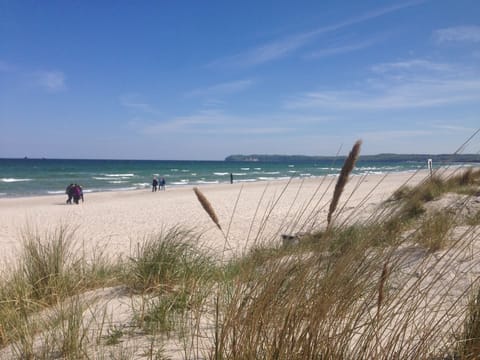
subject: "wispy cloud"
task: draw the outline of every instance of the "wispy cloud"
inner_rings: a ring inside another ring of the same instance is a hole
[[[250,87],[254,84],[254,81],[250,79],[245,80],[240,80],[229,82],[222,83],[210,86],[203,88],[199,88],[191,91],[186,94],[186,96],[190,96],[194,97],[199,96],[222,96],[243,91]]]
[[[240,115],[230,114],[220,110],[201,110],[188,116],[179,116],[147,124],[138,128],[143,133],[152,135],[173,133],[191,135],[217,135],[221,134],[228,135],[268,135],[291,134],[302,131],[302,126],[310,130],[313,123],[317,124],[329,121],[329,119],[317,116],[313,117],[286,114],[274,115],[270,114],[266,115],[257,114],[251,115]]]
[[[156,114],[159,112],[152,105],[146,102],[142,99],[141,95],[137,94],[128,94],[120,96],[120,101],[121,105],[125,107],[135,111],[139,111],[145,113]]]
[[[438,43],[457,42],[480,42],[480,26],[474,25],[467,25],[463,26],[453,27],[436,30],[434,33],[434,38]]]
[[[34,83],[49,92],[58,92],[66,89],[65,74],[61,71],[38,71],[33,74]]]
[[[392,71],[416,71],[420,69],[430,71],[446,71],[451,70],[451,66],[449,64],[441,63],[437,63],[426,60],[420,59],[414,59],[412,60],[399,62],[385,63],[377,64],[371,67],[371,70],[378,73],[386,73]]]
[[[286,38],[273,41],[269,43],[250,49],[243,53],[241,53],[218,60],[208,64],[213,67],[220,66],[252,66],[261,64],[270,61],[278,59],[287,55],[302,47],[308,43],[317,35],[318,35],[316,31],[310,32],[284,37]]]
[[[399,139],[405,139],[405,138],[409,139],[417,137],[425,138],[425,137],[430,135],[434,132],[431,130],[393,130],[389,131],[377,131],[363,132],[358,135],[365,141],[381,141]]]
[[[382,64],[372,67],[381,75],[374,79],[370,79],[356,89],[350,90],[338,89],[308,92],[297,96],[289,100],[285,105],[288,109],[311,108],[352,110],[355,109],[371,110],[392,109],[400,109],[436,107],[452,104],[480,101],[480,76],[476,74],[464,74],[460,68],[455,71],[446,65],[430,63],[422,60],[413,60],[408,62],[398,63]],[[392,77],[390,72],[401,70],[409,70],[419,67],[418,72],[406,72],[399,76]],[[424,67],[436,70],[433,74],[423,71]],[[441,69],[450,70],[441,73]]]
[[[356,51],[372,46],[380,41],[377,37],[373,39],[361,41],[353,44],[346,45],[327,48],[312,52],[312,53],[305,57],[313,59],[326,57],[335,55],[339,54],[348,53]]]
[[[208,65],[212,66],[252,66],[261,64],[284,57],[294,52],[310,43],[320,35],[344,28],[376,18],[402,9],[408,7],[414,6],[425,2],[425,0],[416,0],[412,1],[407,1],[391,6],[373,10],[356,17],[351,18],[328,26],[318,28],[310,31],[283,37],[253,48],[241,53],[214,61]]]
[[[435,124],[433,127],[437,129],[444,130],[451,132],[451,131],[460,132],[464,133],[471,134],[476,131],[476,128],[471,127],[459,126],[447,124]]]
[[[459,80],[435,80],[431,79],[426,81],[412,81],[400,84],[384,85],[384,91],[379,91],[379,89],[367,88],[363,90],[351,91],[324,91],[307,93],[292,100],[286,104],[286,108],[308,108],[341,109],[348,110],[357,109],[372,110],[409,108],[435,107],[464,102],[480,101],[480,80],[471,80],[467,79]]]

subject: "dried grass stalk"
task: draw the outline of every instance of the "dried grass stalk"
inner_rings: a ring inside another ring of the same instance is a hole
[[[379,318],[380,310],[382,304],[384,299],[384,286],[386,282],[388,274],[388,262],[385,262],[382,271],[380,278],[378,291],[377,308],[377,319]]]
[[[219,229],[222,230],[221,225],[220,227],[219,221],[213,207],[209,201],[201,191],[196,187],[193,188],[198,200],[206,212]]]
[[[345,187],[348,180],[349,175],[353,169],[356,161],[359,155],[362,142],[361,140],[357,140],[344,163],[340,173],[339,177],[335,186],[333,197],[331,201],[327,218],[327,227],[330,226],[332,216],[338,204],[341,195]]]

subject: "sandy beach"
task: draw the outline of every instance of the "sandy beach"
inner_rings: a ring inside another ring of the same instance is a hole
[[[292,233],[308,229],[312,226],[321,227],[325,220],[334,185],[335,177],[326,177],[267,182],[223,184],[199,187],[215,209],[224,234],[216,227],[199,204],[191,187],[171,187],[156,193],[146,190],[116,192],[86,193],[85,202],[78,205],[65,205],[65,195],[0,199],[0,262],[10,261],[16,257],[21,241],[21,234],[26,228],[35,229],[40,234],[57,229],[64,224],[76,229],[76,238],[86,252],[103,250],[109,256],[129,256],[134,246],[147,236],[175,226],[182,226],[199,232],[204,245],[215,252],[221,252],[225,247],[229,255],[243,250],[252,245],[257,237],[263,241],[280,239],[280,233]],[[416,173],[397,173],[351,177],[338,208],[344,212],[355,211],[355,216],[365,216],[403,184],[414,184],[424,179],[427,173],[423,171]],[[229,240],[226,245],[224,233]],[[262,221],[268,214],[268,221]]]

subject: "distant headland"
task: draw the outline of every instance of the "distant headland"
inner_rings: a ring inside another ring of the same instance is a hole
[[[480,162],[480,154],[405,154],[383,153],[382,154],[372,155],[366,155],[360,156],[359,161],[370,162],[402,162],[409,161],[422,162],[430,159],[434,162]],[[308,162],[327,161],[340,160],[345,158],[345,156],[319,156],[297,155],[276,155],[260,154],[242,155],[239,154],[235,155],[226,156],[225,161],[250,162]]]

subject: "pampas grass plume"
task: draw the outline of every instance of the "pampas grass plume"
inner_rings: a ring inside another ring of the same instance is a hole
[[[340,173],[339,177],[335,186],[333,197],[331,201],[327,218],[327,227],[330,226],[332,216],[338,204],[341,195],[345,187],[348,180],[349,175],[353,169],[356,161],[359,155],[362,142],[361,140],[357,140],[345,161]]]
[[[196,187],[193,188],[198,200],[203,208],[212,220],[220,230],[222,230],[221,225],[220,227],[219,221],[213,207],[209,201],[201,191]]]

